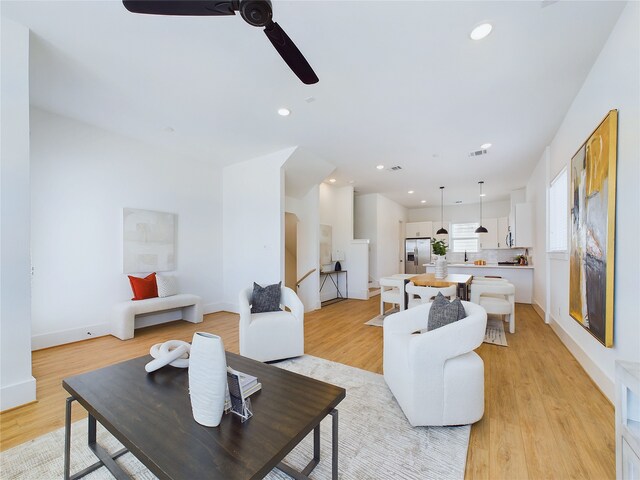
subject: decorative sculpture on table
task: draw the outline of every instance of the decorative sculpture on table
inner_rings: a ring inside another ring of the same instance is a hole
[[[178,340],[170,340],[163,343],[159,343],[152,346],[150,350],[150,354],[155,359],[145,365],[145,370],[149,373],[153,372],[167,365],[169,365],[180,368],[187,368],[189,365],[189,360],[191,345],[186,342]]]

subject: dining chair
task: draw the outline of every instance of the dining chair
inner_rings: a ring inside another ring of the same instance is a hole
[[[402,276],[393,276],[389,277],[384,277],[379,279],[380,291],[380,315],[385,315],[384,303],[397,304],[400,311],[405,310],[406,306],[405,301],[405,285],[406,279]]]
[[[442,288],[424,286],[426,287],[417,286],[410,281],[405,288],[408,298],[407,308],[411,308],[421,304],[432,302],[439,292],[440,293],[451,300],[457,296],[457,286],[453,285]]]
[[[515,287],[511,283],[499,281],[489,282],[477,282],[473,281],[471,285],[471,302],[480,305],[486,310],[487,314],[494,314],[506,316],[505,320],[509,321],[509,330],[511,334],[515,333]]]

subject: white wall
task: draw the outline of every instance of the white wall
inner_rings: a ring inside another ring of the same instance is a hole
[[[290,148],[264,156],[227,166],[223,170],[223,181],[222,185],[223,209],[222,229],[223,235],[223,269],[225,309],[238,312],[238,296],[240,291],[251,286],[256,282],[264,286],[284,280],[284,211],[285,205],[283,164],[296,148]]]
[[[332,225],[332,249],[334,254],[338,249],[345,253],[345,260],[340,262],[343,270],[351,271],[355,269],[367,268],[359,264],[361,256],[351,258],[349,254],[354,233],[354,193],[353,186],[335,187],[322,182],[319,186],[319,224]],[[348,275],[348,285],[349,294],[366,290],[367,287],[356,283],[361,276],[355,275]],[[320,299],[324,301],[335,297],[335,289],[328,279],[320,293]],[[346,294],[345,275],[338,275],[341,293]]]
[[[31,367],[30,243],[29,150],[29,31],[24,27],[2,17],[1,24],[1,84],[0,175],[0,203],[1,217],[0,240],[0,262],[2,266],[0,280],[0,410],[9,409],[36,399],[36,386]]]
[[[73,120],[32,108],[31,125],[32,202],[32,252],[34,271],[32,286],[33,349],[110,333],[110,315],[113,304],[131,299],[131,291],[127,276],[123,274],[122,241],[123,207],[129,207],[177,213],[177,274],[181,291],[202,296],[206,312],[220,310],[222,297],[221,214],[221,171],[206,163],[171,155],[122,136]]]
[[[291,197],[286,197],[285,211],[294,213],[299,219],[297,232],[298,236],[297,251],[297,275],[298,279],[314,268],[317,270],[302,282],[297,293],[305,307],[305,311],[312,311],[320,308],[319,282],[319,189],[317,185],[309,190],[303,198],[299,199]]]
[[[547,191],[547,157],[549,149],[548,147],[534,170],[528,182],[526,190],[526,201],[533,205],[534,213],[534,242],[533,247],[530,251],[532,259],[532,264],[535,266],[533,274],[533,303],[537,305],[541,310],[546,310],[547,271],[546,239]]]
[[[405,273],[400,271],[400,259],[404,254],[404,246],[401,247],[401,242],[404,238],[404,226],[406,223],[408,214],[406,208],[389,199],[382,195],[377,195],[377,279],[399,273]],[[402,222],[402,228],[403,232],[401,233],[400,222]]]
[[[378,194],[355,195],[354,204],[354,237],[358,239],[369,239],[368,247],[369,253],[368,257],[369,275],[368,281],[376,282],[380,277],[378,274],[378,262],[377,215],[377,200]]]
[[[369,278],[375,283],[382,277],[400,273],[399,261],[403,254],[401,240],[405,239],[402,232],[408,216],[407,209],[384,196],[379,194],[368,194],[355,196],[355,234],[358,239],[369,239]]]
[[[640,323],[637,316],[640,311],[640,296],[637,289],[640,284],[640,262],[638,245],[640,217],[640,201],[638,185],[640,181],[640,108],[640,43],[637,38],[640,27],[640,2],[628,2],[617,23],[570,108],[550,146],[550,165],[549,178],[553,178],[563,167],[568,165],[572,156],[610,109],[619,108],[617,178],[616,251],[615,269],[614,340],[613,348],[606,348],[568,315],[568,261],[562,258],[552,259],[550,263],[550,296],[552,326],[561,338],[606,395],[613,401],[614,362],[618,359],[640,362]],[[537,229],[545,227],[538,222]]]

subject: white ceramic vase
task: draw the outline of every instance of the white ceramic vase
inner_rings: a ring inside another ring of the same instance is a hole
[[[196,332],[193,337],[190,355],[188,372],[189,380],[189,391],[194,419],[200,424],[209,427],[215,427],[219,425],[223,414],[227,381],[227,369],[225,352],[222,340],[219,336],[204,332]]]
[[[448,273],[447,270],[447,266],[446,257],[444,256],[437,256],[435,263],[435,277],[439,279],[442,279],[446,277]]]

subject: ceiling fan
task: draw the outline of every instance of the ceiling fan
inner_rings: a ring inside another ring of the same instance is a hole
[[[236,10],[240,12],[241,17],[252,26],[265,27],[264,32],[280,55],[302,82],[306,84],[313,84],[319,81],[317,76],[303,55],[284,31],[277,23],[272,21],[272,8],[270,0],[123,0],[123,4],[127,10],[134,13],[164,15],[203,16],[235,15]]]

